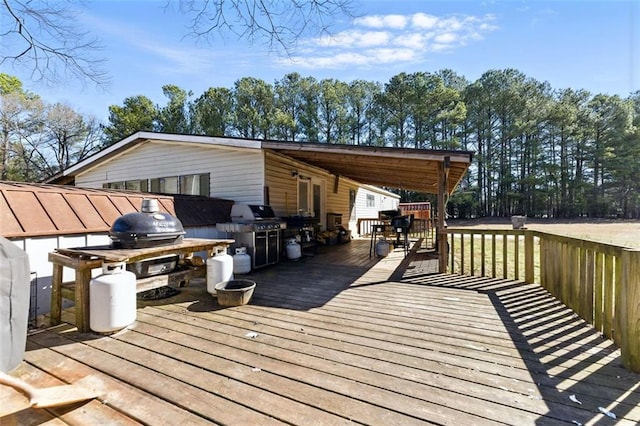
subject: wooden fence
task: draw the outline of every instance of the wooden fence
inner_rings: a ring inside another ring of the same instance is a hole
[[[491,230],[448,228],[441,234],[448,241],[447,272],[469,275],[519,280],[529,283],[538,283],[606,337],[613,340],[621,349],[622,360],[626,368],[640,373],[640,250],[530,230]]]

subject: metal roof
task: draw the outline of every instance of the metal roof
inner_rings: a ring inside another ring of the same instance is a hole
[[[34,183],[0,182],[0,235],[6,238],[10,238],[87,233],[99,233],[108,232],[114,220],[124,214],[139,211],[143,198],[150,198],[149,194],[110,190],[80,188],[76,187]],[[173,196],[151,195],[158,199],[161,210],[173,215],[175,212]]]
[[[232,200],[199,196],[181,195],[165,195],[104,189],[91,189],[60,185],[0,181],[0,235],[6,238],[18,238],[53,235],[68,235],[84,233],[103,233],[109,231],[114,220],[124,214],[139,211],[143,198],[157,198],[161,210],[177,217],[186,228],[211,226],[217,223],[229,221]]]
[[[398,148],[299,142],[265,141],[226,137],[216,137],[145,132],[138,132],[130,136],[65,170],[56,178],[55,182],[62,182],[72,180],[74,176],[116,155],[148,141],[162,141],[172,143],[183,143],[251,149],[260,149],[270,150],[325,170],[335,175],[349,178],[363,184],[417,191],[417,192],[437,194],[440,174],[439,167],[446,162],[448,166],[446,191],[451,194],[462,179],[471,163],[473,153],[468,151],[416,149],[412,148]]]

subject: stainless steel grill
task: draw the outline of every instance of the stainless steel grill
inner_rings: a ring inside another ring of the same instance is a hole
[[[247,253],[252,257],[252,265],[253,269],[273,264],[278,262],[281,248],[281,230],[286,228],[286,223],[275,216],[272,207],[265,205],[255,205],[236,203],[231,207],[231,222],[216,224],[216,230],[229,233],[235,241],[235,247],[247,247]]]

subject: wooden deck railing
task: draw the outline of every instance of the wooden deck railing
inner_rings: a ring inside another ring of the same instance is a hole
[[[448,242],[447,272],[469,275],[519,280],[529,283],[538,283],[606,337],[612,339],[621,349],[622,360],[626,368],[640,373],[640,250],[530,230],[490,230],[449,228],[442,231]]]

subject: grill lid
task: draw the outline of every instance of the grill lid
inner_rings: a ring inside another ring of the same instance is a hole
[[[231,206],[231,218],[232,222],[248,222],[260,220],[273,220],[276,218],[273,210],[269,205],[255,205],[236,203]]]
[[[113,224],[109,234],[114,247],[133,248],[149,247],[166,244],[171,244],[181,241],[185,232],[179,219],[165,212],[159,212],[157,200],[143,200],[140,212],[128,213],[116,219]]]

